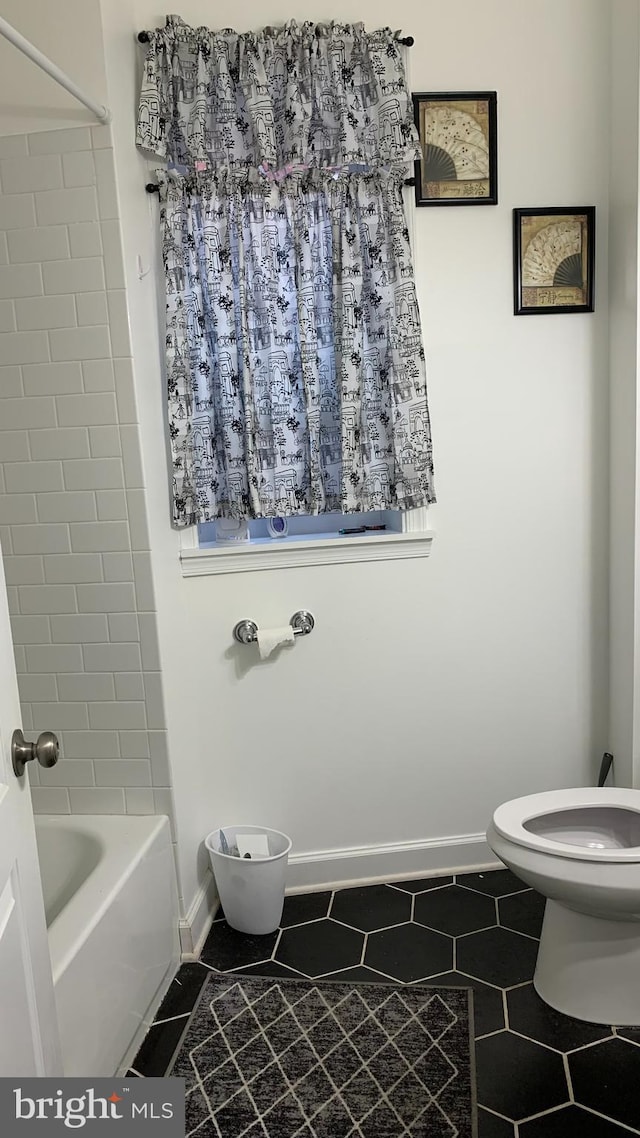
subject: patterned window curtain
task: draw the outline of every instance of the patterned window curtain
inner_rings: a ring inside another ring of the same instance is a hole
[[[170,162],[159,175],[163,250],[166,280],[168,417],[173,459],[173,523],[180,527],[221,517],[243,518],[417,507],[434,501],[431,437],[420,327],[402,193],[403,180],[417,150],[399,47],[388,28],[368,34],[361,26],[293,24],[248,35],[191,28],[170,16],[165,28],[152,33],[144,71],[138,123],[138,144]]]

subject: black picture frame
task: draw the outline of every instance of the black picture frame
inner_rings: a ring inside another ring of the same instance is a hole
[[[498,205],[497,168],[497,91],[468,92],[419,92],[413,94],[414,120],[419,134],[423,158],[415,163],[415,198],[417,206]]]
[[[571,207],[555,207],[514,208],[513,217],[514,315],[525,315],[594,312],[595,232],[595,206]]]

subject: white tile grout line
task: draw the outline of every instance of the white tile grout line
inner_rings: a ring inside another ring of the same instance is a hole
[[[399,928],[413,923],[409,921],[405,921],[375,928],[370,930],[365,930],[349,924],[344,920],[331,916],[330,920],[334,923],[361,934],[368,935],[389,930],[393,928]],[[318,923],[316,922],[308,922],[311,923]],[[444,935],[451,935],[449,934],[441,934]]]
[[[499,1028],[494,1031],[488,1032],[486,1034],[479,1036],[475,1036],[474,1041],[476,1043],[494,1036],[503,1033],[505,1029],[503,1028]]]
[[[602,1037],[601,1038],[579,1046],[574,1048],[567,1049],[567,1051],[562,1053],[570,1056],[595,1047],[599,1045],[608,1043],[612,1039],[617,1037],[613,1035]],[[602,1025],[604,1029],[607,1025]]]
[[[501,987],[492,983],[470,975],[457,968],[453,970],[461,977],[480,984],[497,992],[504,991]],[[430,979],[438,979],[439,977],[448,974],[445,972],[441,972],[433,975]],[[468,987],[473,985],[458,985],[461,986]]]
[[[532,940],[537,943],[539,943],[540,938],[534,935],[525,933],[521,931],[508,928],[504,926],[497,926],[503,929],[503,931],[514,933],[519,936],[525,937],[527,939]]]
[[[498,1112],[479,1103],[477,1105],[482,1109],[488,1114],[501,1119],[512,1124],[513,1126],[513,1120],[508,1118]]]
[[[506,987],[501,989],[502,994],[503,1014],[504,1015],[505,1027],[508,1031],[510,1029],[508,1009],[507,992]]]
[[[631,1127],[617,1119],[615,1119],[610,1116],[601,1114],[601,1113],[581,1103],[578,1106],[586,1112],[604,1120],[614,1123],[623,1129],[634,1135],[640,1134],[640,1131]]]
[[[623,1040],[623,1042],[629,1043],[634,1046],[640,1046],[640,1027],[636,1024],[629,1025],[620,1024],[611,1026],[614,1036]],[[626,1036],[620,1035],[620,1031],[635,1030],[639,1036],[637,1040],[629,1039]]]
[[[275,961],[275,955],[279,946],[284,930],[279,927],[277,935],[270,958],[273,961]]]
[[[547,1116],[551,1116],[559,1111],[575,1104],[570,1100],[566,1100],[566,1101],[551,1108],[533,1114],[525,1117],[518,1120],[517,1125],[518,1127],[526,1122]]]
[[[365,965],[368,969],[377,975],[382,977],[392,983],[399,985],[403,985],[406,983],[385,973],[378,969],[374,968],[370,965]]]
[[[389,930],[395,928],[399,928],[412,924],[416,926],[453,940],[461,937],[472,936],[478,933],[488,931],[498,926],[493,924],[474,929],[469,932],[456,934],[448,932],[420,920],[416,920],[412,917],[408,920],[394,923],[390,925],[377,926],[375,929],[365,930],[349,923],[345,920],[334,916],[316,918],[294,925],[285,926],[285,929],[298,928],[318,923],[324,920],[330,920],[334,923],[356,932],[368,935]],[[503,931],[513,932],[528,939],[538,941],[539,938],[509,929]]]
[[[509,1033],[526,1041],[538,1046],[555,1054],[564,1056],[566,1053],[559,1050],[549,1044],[545,1043],[539,1039],[525,1035],[520,1031],[512,1027],[504,1029],[509,1031]],[[578,1048],[574,1050],[581,1050],[584,1048]],[[603,1042],[600,1040],[596,1042]]]
[[[181,1013],[178,1015],[159,1020],[155,1020],[149,1025],[149,1029],[156,1026],[160,1025],[164,1025],[168,1023],[187,1018],[191,1013],[190,1011],[185,1013]]]
[[[484,926],[478,929],[475,929],[470,932],[455,934],[442,934],[453,936],[457,939],[465,938],[476,934],[477,933],[488,931],[497,927],[494,923],[493,925]],[[433,929],[432,926],[422,926],[429,928],[433,931],[437,932],[441,932],[441,930]]]
[[[424,895],[432,892],[436,892],[450,887],[454,884],[453,880],[442,883],[442,885],[429,887],[423,890],[412,890],[406,889],[395,883],[391,882],[385,883],[389,888],[393,888],[397,891],[410,895],[414,897]]]
[[[289,929],[298,928],[308,925],[316,924],[322,921],[330,919],[335,921],[338,923],[336,918],[325,916],[321,917],[311,918],[310,919],[279,927],[279,931],[282,932]]]
[[[575,1099],[567,1052],[562,1054],[563,1064],[571,1103],[575,1103]]]
[[[215,974],[223,976],[229,976],[244,975],[244,970],[263,964],[277,963],[281,967],[292,973],[293,978],[311,979],[307,974],[303,973],[289,965],[270,959],[269,959],[248,964],[240,965],[222,972],[218,969],[211,967],[209,968]],[[257,976],[260,978],[276,982],[282,977],[265,975],[267,976]],[[251,973],[247,978],[250,978],[255,974]]]
[[[603,1043],[608,1042],[613,1036],[605,1036],[585,1044],[564,1051],[559,1048],[547,1043],[536,1037],[524,1034],[523,1032],[511,1026],[508,1025],[502,1030],[507,1031],[511,1034],[534,1044],[561,1056],[565,1059],[579,1052],[590,1049]],[[505,1001],[505,1020],[507,1020],[507,1005]],[[498,1034],[498,1032],[486,1033],[489,1034]]]
[[[636,1135],[640,1133],[639,1131],[616,1119],[609,1115],[605,1115],[572,1099],[549,1109],[526,1117],[518,1120],[516,1124],[517,1128],[525,1123],[556,1114],[561,1110],[565,1109],[569,1106],[575,1106],[588,1113],[603,1120],[618,1126],[632,1134]]]
[[[347,967],[347,968],[336,969],[331,971],[306,977],[314,983],[319,980],[324,980],[333,976],[339,975],[345,971],[347,971],[354,967],[356,968],[361,966],[361,963],[356,964]],[[402,982],[395,980],[394,983],[400,985]]]

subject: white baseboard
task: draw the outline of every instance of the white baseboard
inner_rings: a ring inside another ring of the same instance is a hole
[[[325,850],[290,855],[286,893],[294,893],[430,876],[502,867],[487,844],[484,833],[457,835],[434,839]]]
[[[205,879],[193,900],[185,917],[179,921],[179,929],[182,961],[194,960],[198,959],[210,928],[219,903],[215,882],[211,871],[207,870]]]

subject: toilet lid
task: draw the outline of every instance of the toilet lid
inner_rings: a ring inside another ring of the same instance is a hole
[[[494,829],[505,839],[526,847],[570,858],[603,862],[640,862],[640,791],[624,788],[592,788],[586,787],[544,792],[523,797],[507,802],[498,807],[493,816]]]

